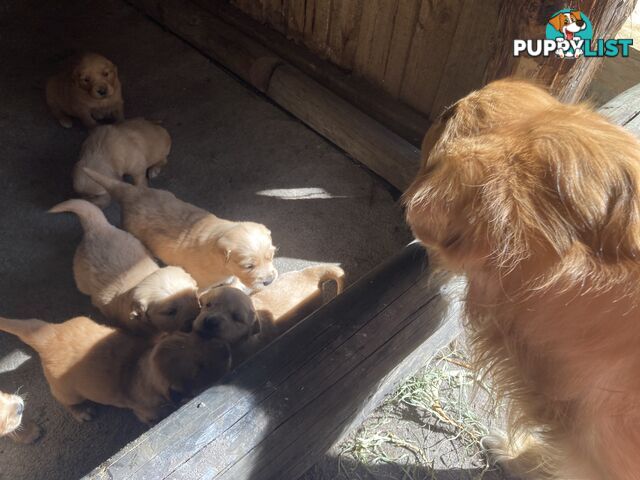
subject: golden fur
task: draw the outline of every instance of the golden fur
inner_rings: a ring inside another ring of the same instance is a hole
[[[13,440],[18,443],[29,444],[33,443],[40,438],[42,431],[33,421],[24,421],[23,414],[25,406],[24,400],[18,395],[14,394],[10,394],[0,391],[0,436],[8,435]]]
[[[629,480],[638,478],[640,467],[640,327],[637,286],[640,274],[640,143],[633,136],[582,105],[563,105],[542,90],[521,81],[497,81],[459,101],[443,117],[438,141],[424,155],[420,172],[404,196],[408,221],[416,237],[429,247],[444,268],[466,274],[469,283],[466,298],[467,319],[476,364],[489,373],[510,406],[508,439],[488,438],[486,444],[509,472],[531,479]]]
[[[168,191],[133,185],[107,177],[89,169],[85,169],[89,176],[104,187],[121,205],[124,228],[144,243],[154,255],[167,264],[180,266],[194,278],[201,289],[224,283],[236,276],[250,290],[258,290],[271,283],[278,276],[273,261],[275,250],[271,238],[271,233],[264,225],[252,222],[235,222],[222,219],[200,208],[180,200]]]
[[[79,421],[91,420],[92,412],[86,401],[132,410],[140,421],[147,423],[157,420],[185,397],[192,396],[222,377],[229,369],[230,357],[228,347],[221,341],[204,339],[198,335],[179,332],[160,334],[154,337],[142,337],[99,324],[86,317],[78,317],[59,324],[54,324],[35,319],[15,320],[0,317],[0,330],[13,334],[38,352],[52,395]]]
[[[106,207],[110,202],[110,198],[105,189],[89,178],[82,168],[88,167],[112,178],[120,180],[126,175],[131,176],[135,185],[147,185],[147,172],[151,179],[158,175],[162,167],[166,165],[171,146],[171,137],[165,128],[141,118],[135,118],[113,125],[100,126],[93,129],[82,145],[79,161],[75,165],[73,173],[73,185],[77,193],[101,207]]]
[[[110,61],[101,55],[93,53],[87,53],[71,59],[62,71],[48,79],[46,86],[46,101],[52,113],[64,128],[72,127],[72,118],[79,118],[86,128],[95,127],[100,122],[120,121],[124,119],[121,85],[118,76],[117,67]]]
[[[214,337],[229,343],[232,347],[234,365],[238,364],[290,328],[320,306],[323,301],[323,284],[328,281],[335,281],[337,295],[343,290],[344,272],[340,267],[332,265],[317,265],[300,270],[283,274],[272,284],[251,296],[247,295],[239,289],[228,286],[213,287],[203,292],[200,298],[202,309],[193,325],[194,331],[207,338]]]
[[[165,331],[188,330],[199,311],[196,281],[180,267],[171,266],[160,268],[142,244],[131,234],[115,227],[109,223],[100,209],[87,201],[74,199],[54,206],[50,211],[54,213],[65,212],[75,213],[80,219],[84,232],[83,238],[75,253],[73,264],[74,277],[79,290],[92,298],[93,305],[109,318],[130,330],[146,332],[160,330]]]

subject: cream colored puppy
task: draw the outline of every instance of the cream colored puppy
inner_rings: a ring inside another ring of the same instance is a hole
[[[162,167],[166,165],[171,146],[171,137],[165,128],[141,118],[135,118],[113,125],[100,126],[93,129],[82,145],[79,161],[76,163],[73,174],[73,182],[74,188],[77,193],[101,207],[106,207],[111,200],[105,189],[90,179],[82,168],[88,167],[112,178],[121,180],[125,174],[131,176],[135,185],[147,185],[146,175],[152,178],[158,175]]]
[[[234,365],[237,365],[290,328],[323,304],[323,284],[328,281],[335,281],[337,294],[342,292],[345,272],[339,267],[332,265],[317,265],[300,270],[283,274],[272,284],[251,296],[234,287],[224,286],[211,288],[202,293],[200,297],[202,308],[193,325],[194,331],[206,338],[217,338],[230,344],[232,348]]]
[[[87,168],[85,172],[108,191],[121,205],[124,228],[143,242],[153,254],[165,263],[182,267],[195,279],[200,288],[226,283],[237,277],[249,290],[260,290],[277,278],[277,272],[273,264],[275,249],[272,243],[270,231],[262,224],[251,222],[235,222],[222,219],[200,208],[180,200],[168,191],[132,185],[106,176]]]
[[[41,435],[41,430],[34,422],[23,422],[23,414],[25,405],[23,400],[19,395],[5,393],[0,391],[0,436],[9,435],[15,442],[29,444],[35,442]]]
[[[53,207],[50,212],[74,212],[79,218],[84,230],[84,236],[75,253],[73,267],[76,284],[80,291],[90,296],[93,304],[109,318],[134,331],[172,330],[188,330],[199,309],[196,284],[192,277],[181,268],[172,266],[160,268],[139,241],[130,234],[111,225],[98,207],[84,200],[69,200]]]
[[[78,317],[59,324],[48,323],[38,319],[14,320],[0,317],[0,330],[13,334],[38,352],[52,395],[79,421],[91,420],[93,413],[86,401],[132,410],[140,421],[147,423],[157,420],[185,397],[191,397],[221,378],[229,370],[230,354],[227,345],[217,340],[207,340],[198,335],[181,332],[164,333],[149,337],[134,335],[124,331],[99,324],[86,317]]]
[[[100,122],[109,122],[124,120],[122,91],[116,66],[106,58],[96,53],[87,53],[70,60],[61,72],[48,79],[46,86],[46,101],[52,113],[64,128],[72,127],[72,118],[79,118],[87,128],[96,126]]]

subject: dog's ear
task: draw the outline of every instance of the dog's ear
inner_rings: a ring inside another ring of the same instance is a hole
[[[225,259],[225,263],[228,263],[230,261],[233,250],[233,246],[231,241],[224,235],[218,239],[217,244],[219,251],[223,254]]]
[[[565,17],[563,13],[559,13],[550,19],[548,23],[552,25],[554,29],[555,29],[560,32],[562,32],[562,27],[563,29]]]
[[[260,333],[261,331],[261,327],[260,320],[257,313],[253,311],[253,322],[251,330],[251,335],[255,335]]]
[[[148,317],[147,313],[148,305],[142,300],[137,299],[132,302],[131,309],[129,316],[129,320],[142,323],[148,323]]]

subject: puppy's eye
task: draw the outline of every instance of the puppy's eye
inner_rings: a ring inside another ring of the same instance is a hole
[[[207,308],[211,308],[213,304],[213,303],[209,301],[209,302],[206,303],[205,307]]]
[[[110,72],[108,71],[104,71],[103,74],[104,77],[108,77]]]
[[[164,315],[168,316],[172,316],[176,315],[177,311],[177,308],[172,308],[164,312]]]
[[[240,315],[236,313],[232,313],[232,315],[231,315],[234,322],[239,323],[243,323],[243,319]]]
[[[255,265],[253,264],[249,264],[244,266],[244,269],[250,271],[254,269],[255,267]]]
[[[84,76],[83,78],[82,76],[82,80],[84,83],[88,83],[90,80],[90,78],[88,76]]]

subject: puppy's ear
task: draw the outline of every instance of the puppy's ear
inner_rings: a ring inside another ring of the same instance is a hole
[[[550,19],[548,23],[552,25],[554,29],[555,29],[560,32],[562,31],[562,27],[564,26],[564,20],[565,18],[564,14],[560,13]]]
[[[251,335],[255,335],[260,333],[261,329],[261,325],[257,313],[254,312],[253,324],[252,325],[251,331]]]
[[[132,303],[129,318],[132,321],[144,323],[148,323],[148,318],[147,311],[148,305],[144,302],[140,300],[134,300]]]
[[[233,248],[232,242],[224,235],[217,240],[217,246],[225,258],[225,263],[228,263],[230,261]]]

